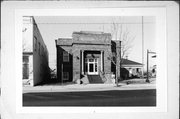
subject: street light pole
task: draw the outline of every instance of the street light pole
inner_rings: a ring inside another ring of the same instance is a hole
[[[149,69],[148,71],[149,65],[149,53],[154,54],[156,54],[156,52],[149,52],[148,48],[147,50],[147,77],[146,82],[150,83],[149,78]]]
[[[150,83],[148,82],[150,82],[149,79],[149,73],[148,69],[149,65],[148,66],[149,62],[149,50],[147,50],[147,77],[146,82]]]
[[[144,20],[142,15],[142,62],[143,66],[142,71],[142,75],[144,78]]]

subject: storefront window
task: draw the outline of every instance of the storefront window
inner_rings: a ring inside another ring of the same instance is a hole
[[[23,79],[28,79],[29,77],[29,56],[23,56]]]

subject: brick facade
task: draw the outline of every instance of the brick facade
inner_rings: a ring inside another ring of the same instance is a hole
[[[62,77],[63,72],[68,72],[70,78],[66,81],[77,81],[75,80],[80,79],[85,75],[89,75],[90,73],[94,73],[98,75],[103,72],[103,73],[108,74],[113,73],[111,64],[112,65],[110,57],[112,52],[112,45],[111,34],[107,33],[98,32],[73,32],[72,37],[72,39],[63,38],[59,38],[56,42],[57,52],[57,76],[58,80],[62,81],[63,75]],[[69,56],[69,62],[64,62],[63,59],[63,51],[68,52]]]

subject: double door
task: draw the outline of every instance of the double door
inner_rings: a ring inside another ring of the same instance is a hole
[[[98,73],[98,58],[86,58],[85,61],[85,69],[87,74],[90,75],[97,75]]]

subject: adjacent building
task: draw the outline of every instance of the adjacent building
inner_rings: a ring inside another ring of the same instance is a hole
[[[116,47],[117,43],[113,41],[110,33],[99,32],[85,31],[81,31],[79,32],[73,32],[72,37],[73,38],[59,38],[59,39],[55,41],[57,50],[57,77],[59,81],[67,82],[71,82],[76,81],[79,79],[81,79],[88,83],[90,82],[99,83],[103,83],[110,82],[109,80],[113,72],[114,75],[116,73],[117,67],[113,65],[112,61],[112,52],[116,53],[116,50],[121,47]],[[120,72],[120,66],[119,68],[119,74]],[[87,80],[88,77],[88,82]]]
[[[22,31],[23,43],[23,62],[22,66],[23,70],[23,85],[27,85],[34,86],[39,84],[48,79],[50,75],[49,76],[49,71],[48,58],[49,56],[47,48],[44,42],[40,32],[36,23],[33,17],[31,16],[24,16],[23,19],[23,27]]]
[[[127,59],[122,59],[122,61],[121,65],[122,63],[121,67],[126,69],[128,72],[128,76],[125,76],[130,78],[137,77],[142,77],[143,65],[143,64],[137,62]],[[121,72],[122,74],[120,75],[124,76],[126,74],[124,73],[123,75],[123,71]]]

